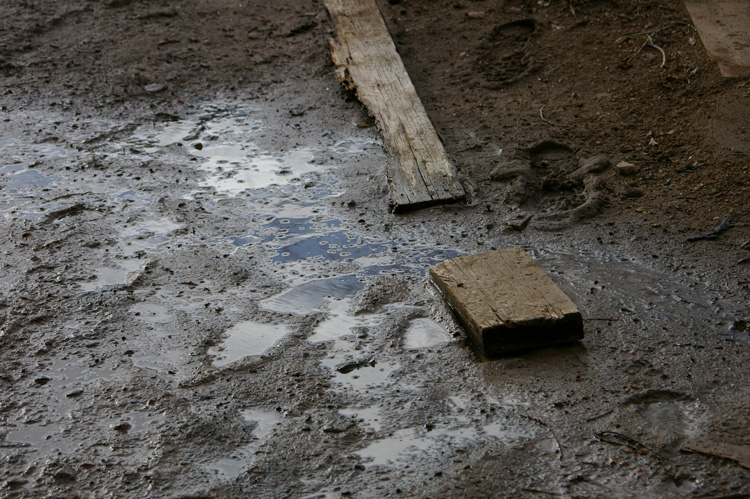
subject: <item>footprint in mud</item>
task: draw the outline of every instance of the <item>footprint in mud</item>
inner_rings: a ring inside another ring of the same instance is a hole
[[[543,141],[527,149],[519,149],[512,158],[498,165],[491,173],[492,180],[509,184],[506,201],[532,212],[535,219],[540,223],[540,228],[552,230],[565,227],[577,221],[593,217],[601,211],[607,201],[605,180],[602,174],[610,168],[610,160],[602,154],[583,160],[579,158],[575,149],[567,145],[551,141]],[[530,218],[526,216],[524,226]]]
[[[535,62],[529,47],[530,41],[537,27],[537,23],[532,19],[523,19],[496,26],[480,47],[476,63],[485,77],[487,88],[495,88],[518,81],[536,69]]]
[[[669,433],[683,437],[694,437],[698,435],[705,411],[700,402],[686,394],[669,390],[649,390],[644,393],[630,397],[624,401],[626,405],[634,406],[639,414],[657,431]]]

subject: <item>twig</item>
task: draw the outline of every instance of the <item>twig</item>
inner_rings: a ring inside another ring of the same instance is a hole
[[[628,436],[614,431],[603,431],[605,432],[596,433],[595,436],[598,440],[615,445],[626,446],[634,450],[641,451],[646,451],[658,455],[658,452]]]
[[[5,443],[0,443],[0,448],[26,448],[31,446],[32,445],[28,443],[18,442],[9,442]]]
[[[609,410],[596,416],[591,417],[586,420],[587,422],[591,422],[606,416],[612,413],[613,412],[613,408]]]
[[[540,118],[545,122],[554,125],[558,126],[567,127],[568,125],[563,124],[554,122],[549,120],[544,117],[543,112],[545,105],[544,105],[540,108],[539,112]]]
[[[727,215],[717,227],[711,231],[686,238],[688,242],[691,242],[708,239],[713,239],[722,233],[734,226],[733,222],[734,218],[731,214]]]
[[[647,45],[659,51],[662,55],[662,63],[659,68],[664,68],[666,64],[667,57],[665,51],[660,47],[653,43],[653,39],[652,39],[651,35],[647,35],[647,39],[648,41]]]
[[[555,434],[552,430],[547,424],[540,420],[534,417],[526,415],[521,415],[524,417],[543,426],[552,436],[557,445],[559,452],[559,460],[562,461],[563,459],[563,450],[561,445]]]
[[[642,33],[646,35],[646,40],[636,52],[630,57],[626,60],[631,60],[639,54],[640,54],[643,49],[648,46],[657,50],[661,53],[662,57],[662,62],[659,68],[664,68],[666,64],[667,57],[665,51],[660,47],[653,42],[652,34]]]
[[[570,483],[584,482],[587,483],[594,485],[608,491],[612,489],[606,486],[588,478],[581,475],[576,476],[569,479]]]

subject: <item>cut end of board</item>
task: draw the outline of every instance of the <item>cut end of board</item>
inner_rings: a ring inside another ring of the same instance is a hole
[[[392,200],[390,204],[391,211],[397,214],[401,214],[438,205],[447,205],[465,201],[466,197],[464,193],[457,194],[447,194],[442,197],[431,197],[416,201],[412,200],[399,202],[396,200]]]
[[[430,269],[430,275],[459,322],[466,331],[477,351],[488,357],[495,357],[523,350],[582,340],[584,333],[582,316],[575,304],[524,251],[517,249],[493,251],[446,260]]]

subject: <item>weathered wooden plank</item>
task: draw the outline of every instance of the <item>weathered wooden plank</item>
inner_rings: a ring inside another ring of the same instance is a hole
[[[750,2],[746,0],[686,0],[685,4],[703,43],[711,58],[716,61],[724,77],[750,77]]]
[[[750,469],[750,446],[716,442],[703,439],[694,439],[684,444],[682,450],[688,452],[700,453],[705,455],[733,460],[746,469]]]
[[[577,340],[583,338],[583,326],[582,317],[576,306],[533,260],[520,248],[501,251],[493,251],[446,260],[430,269],[430,275],[479,351],[489,357],[525,349]]]
[[[465,193],[457,178],[455,167],[447,156],[399,56],[375,0],[324,0],[335,26],[337,37],[329,42],[338,78],[347,89],[353,90],[375,119],[383,137],[389,157],[388,172],[391,202],[396,212],[414,209],[437,203],[454,202],[464,199]]]

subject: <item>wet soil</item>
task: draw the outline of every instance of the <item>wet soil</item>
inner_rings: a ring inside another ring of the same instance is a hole
[[[390,215],[383,145],[363,108],[336,83],[327,48],[331,27],[321,2],[310,0],[266,2],[109,0],[9,1],[0,4],[0,224],[0,374],[0,485],[3,497],[538,497],[739,497],[750,493],[748,471],[734,460],[683,451],[694,440],[749,446],[748,321],[750,234],[748,228],[749,82],[720,79],[682,5],[660,1],[391,1],[379,3],[412,79],[470,194],[469,203]],[[451,256],[518,246],[525,248],[582,309],[587,337],[579,343],[492,360],[478,358],[426,279],[429,266]],[[726,230],[710,234],[730,214]]]

